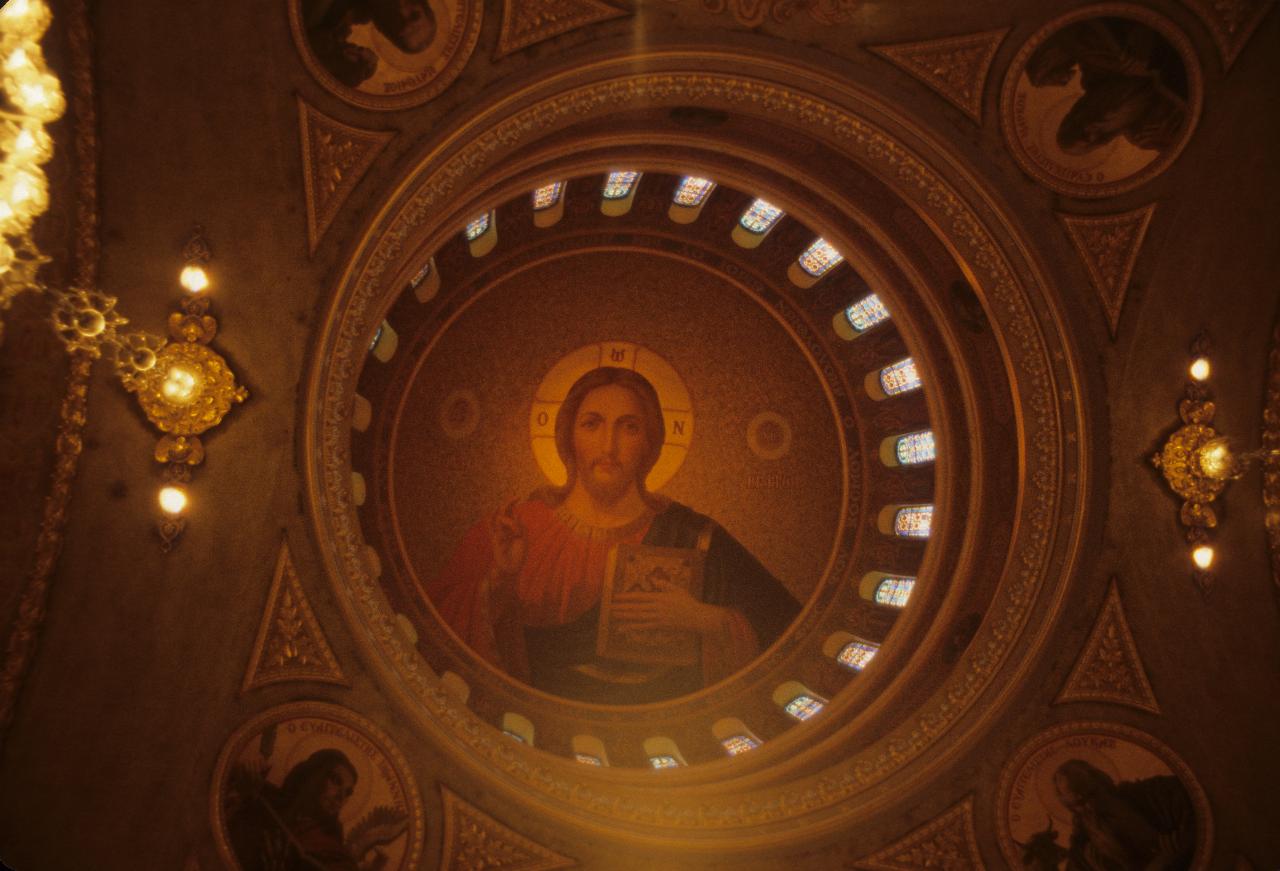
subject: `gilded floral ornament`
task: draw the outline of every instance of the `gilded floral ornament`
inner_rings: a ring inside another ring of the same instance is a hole
[[[1226,481],[1206,475],[1200,462],[1202,449],[1221,436],[1210,424],[1216,409],[1211,401],[1186,399],[1181,402],[1179,409],[1184,425],[1171,434],[1160,453],[1153,455],[1151,461],[1161,472],[1174,493],[1185,500],[1180,512],[1180,520],[1184,526],[1214,528],[1217,524],[1216,515],[1211,504],[1224,489]]]
[[[68,352],[83,351],[95,358],[101,356],[101,346],[113,344],[116,340],[117,328],[127,323],[127,319],[116,311],[116,298],[100,291],[72,288],[67,290],[51,290],[54,301],[51,316],[54,330],[66,345]]]
[[[219,424],[234,404],[244,401],[249,394],[245,388],[236,384],[235,376],[222,356],[206,345],[195,342],[171,342],[157,354],[156,364],[141,377],[134,380],[132,389],[137,393],[139,403],[152,424],[163,432],[183,436],[195,436]]]

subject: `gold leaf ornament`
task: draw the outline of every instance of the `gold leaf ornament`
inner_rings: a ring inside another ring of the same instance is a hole
[[[166,345],[157,355],[156,364],[135,381],[133,389],[148,419],[162,432],[187,436],[198,435],[219,424],[234,404],[242,402],[248,397],[247,388],[237,385],[235,376],[222,356],[206,345],[193,342],[176,342]]]

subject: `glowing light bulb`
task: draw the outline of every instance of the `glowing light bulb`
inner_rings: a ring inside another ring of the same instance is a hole
[[[1225,438],[1217,438],[1206,443],[1198,450],[1198,458],[1201,471],[1207,476],[1217,479],[1225,479],[1231,477],[1234,465],[1234,458]]]
[[[200,379],[196,374],[187,369],[180,366],[173,366],[168,371],[164,380],[161,385],[161,391],[167,401],[176,405],[183,405],[188,404],[196,398],[200,390]]]
[[[208,274],[200,265],[192,264],[185,267],[180,274],[180,284],[188,291],[192,293],[198,293],[208,288],[209,284]]]
[[[164,512],[171,515],[181,514],[187,505],[188,499],[184,490],[174,486],[166,486],[159,491],[159,504]]]
[[[1197,381],[1204,381],[1208,379],[1211,371],[1210,361],[1205,357],[1198,357],[1190,364],[1189,373],[1192,378]]]
[[[1194,563],[1200,570],[1208,570],[1214,562],[1215,552],[1211,546],[1206,545],[1202,545],[1195,548],[1191,555]]]
[[[20,46],[11,53],[5,61],[4,67],[5,71],[12,74],[24,70],[35,70],[35,63],[29,55],[25,46]]]
[[[65,101],[57,79],[47,74],[41,74],[33,77],[25,77],[21,80],[14,81],[12,87],[6,87],[7,92],[20,109],[36,119],[48,122],[60,117],[65,109]]]
[[[40,126],[24,127],[15,137],[11,147],[12,156],[23,162],[45,163],[51,158],[53,149],[51,139]]]

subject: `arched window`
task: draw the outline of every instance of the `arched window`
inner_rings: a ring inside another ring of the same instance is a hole
[[[561,180],[539,187],[532,192],[532,207],[535,211],[539,211],[552,208],[560,202],[565,183]]]
[[[603,199],[620,200],[630,196],[641,173],[637,171],[618,171],[609,173],[606,179],[602,192]]]
[[[563,215],[565,181],[557,181],[540,187],[534,190],[531,196],[533,212],[533,218],[535,226],[541,228],[549,227],[557,223]]]
[[[365,481],[361,473],[353,471],[350,478],[352,499],[354,505],[358,507],[363,505],[366,500],[366,488]]]
[[[674,193],[668,211],[668,217],[676,223],[689,224],[697,219],[710,194],[715,187],[715,183],[709,179],[695,176],[684,176]]]
[[[641,173],[637,171],[621,171],[609,173],[602,188],[601,212],[607,216],[614,217],[624,215],[630,210],[634,199]]]
[[[497,238],[496,218],[495,213],[491,210],[469,221],[465,227],[464,234],[472,257],[481,257],[487,254],[496,246]]]
[[[467,242],[473,242],[477,240],[489,230],[492,221],[491,212],[486,212],[468,222],[465,228],[464,233]]]
[[[589,735],[575,735],[571,741],[572,750],[576,761],[584,764],[603,767],[608,765],[608,759],[603,743],[599,738]]]
[[[869,664],[879,649],[878,645],[859,639],[854,639],[845,643],[837,654],[836,659],[840,664],[855,671],[860,671]]]
[[[386,363],[392,359],[398,345],[398,335],[387,320],[383,320],[373,336],[370,345],[370,354],[380,362]]]
[[[920,388],[922,384],[914,359],[908,357],[881,370],[879,376],[881,386],[886,395],[891,396],[911,391]]]
[[[735,756],[760,746],[761,740],[737,718],[725,718],[716,722],[712,727],[712,732],[721,745],[730,756]]]
[[[674,741],[669,738],[661,736],[646,738],[643,743],[644,751],[652,768],[657,769],[677,768],[686,765],[685,761]]]
[[[880,605],[896,608],[902,608],[907,604],[915,583],[915,577],[879,571],[869,571],[861,578],[858,584],[859,593],[862,598]]]
[[[855,334],[860,334],[885,321],[890,318],[889,312],[877,295],[873,293],[858,300],[847,307],[842,313],[846,323],[852,328]]]
[[[770,231],[784,215],[783,210],[763,199],[756,199],[740,217],[739,224],[749,232],[758,235],[763,235]]]
[[[773,699],[775,703],[780,705],[787,714],[801,721],[807,720],[819,713],[825,706],[826,701],[804,685],[794,681],[787,681],[779,686],[773,693]]]
[[[936,461],[936,448],[932,430],[923,430],[905,434],[886,437],[881,443],[880,456],[883,463],[888,466],[917,465]]]
[[[888,505],[882,510],[878,519],[878,526],[883,533],[911,539],[921,539],[930,537],[933,509],[933,505],[921,504],[917,505]]]
[[[510,737],[522,743],[533,746],[534,742],[534,728],[532,723],[526,718],[516,713],[508,712],[503,714],[502,725],[502,731]]]
[[[767,235],[784,215],[783,210],[762,199],[756,199],[744,212],[740,217],[732,232],[732,240],[742,248],[750,249],[759,246]]]
[[[922,383],[914,358],[907,357],[879,370],[873,370],[866,378],[864,385],[868,393],[873,399],[882,400],[892,396],[900,395],[921,388]]]
[[[419,302],[427,302],[437,294],[440,286],[440,280],[434,264],[434,258],[429,258],[426,262],[410,280],[409,285]]]
[[[702,205],[716,185],[710,179],[694,176],[685,176],[681,181],[673,196],[673,203],[685,207],[696,207]]]
[[[797,262],[806,274],[816,279],[821,277],[845,260],[826,239],[820,237],[815,240],[799,257]]]

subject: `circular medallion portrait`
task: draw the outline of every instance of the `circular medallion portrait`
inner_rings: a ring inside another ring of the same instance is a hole
[[[405,760],[389,739],[368,720],[337,706],[313,701],[279,706],[260,715],[237,730],[222,751],[215,771],[212,796],[213,829],[220,852],[228,867],[251,871],[303,868],[356,868],[386,871],[415,868],[422,849],[424,833],[422,804]]]
[[[596,250],[551,257],[445,299],[401,347],[416,362],[388,391],[397,396],[378,479],[385,479],[392,556],[380,579],[391,603],[434,648],[449,647],[446,657],[432,656],[440,670],[485,669],[553,697],[595,704],[648,704],[696,693],[741,671],[778,641],[851,541],[843,532],[856,527],[854,418],[847,385],[801,318],[785,319],[789,302],[763,287],[752,289],[680,257],[644,252]],[[461,395],[468,397],[467,414],[453,413]],[[754,420],[755,442],[742,438]],[[724,342],[728,323],[737,341]]]
[[[1082,8],[1043,27],[1020,49],[1007,75],[1002,96],[1002,119],[1009,148],[1024,169],[1040,182],[1063,194],[1087,198],[1111,196],[1137,187],[1164,171],[1176,158],[1192,135],[1200,110],[1202,91],[1199,69],[1188,40],[1167,21],[1139,7],[1112,4]]]
[[[483,8],[479,0],[289,0],[290,21],[295,41],[310,72],[330,91],[347,102],[366,108],[393,110],[421,104],[443,91],[461,72],[477,42]]]
[[[1108,723],[1070,723],[1045,732],[1022,747],[1002,777],[1000,805],[1000,844],[1011,867],[1044,871],[1084,868],[1157,868],[1179,871],[1206,868],[1211,842],[1208,801],[1188,767],[1165,746],[1139,730]]]

